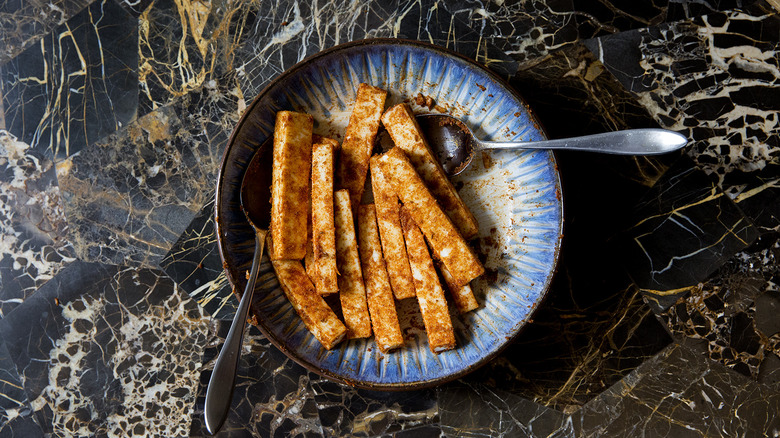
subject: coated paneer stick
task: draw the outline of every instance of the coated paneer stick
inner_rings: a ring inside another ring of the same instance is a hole
[[[441,273],[450,294],[458,310],[461,314],[474,310],[479,307],[479,305],[474,295],[470,284],[467,284],[460,286],[454,283],[454,280],[449,272],[441,262],[437,262],[436,265]]]
[[[365,338],[371,335],[371,325],[364,283],[358,251],[357,242],[349,196],[347,190],[340,190],[334,193],[334,212],[336,236],[336,255],[339,272],[338,280],[339,294],[344,320],[348,330],[347,338]]]
[[[406,238],[410,264],[417,292],[417,296],[431,351],[437,353],[455,348],[455,338],[452,324],[443,290],[441,286],[424,238],[420,230],[405,207],[400,212],[402,225]]]
[[[395,298],[399,300],[415,296],[415,290],[410,268],[399,214],[401,206],[393,189],[385,177],[378,162],[378,157],[371,157],[370,164],[371,182],[382,249],[391,285]]]
[[[392,292],[382,253],[381,245],[376,220],[375,209],[373,204],[358,206],[358,220],[359,248],[361,263],[364,275],[369,311],[376,342],[381,351],[385,353],[402,346],[403,340]]]
[[[273,145],[272,191],[271,202],[272,206],[270,232],[275,248],[269,252],[271,260],[289,259],[300,260],[305,257],[307,241],[306,227],[309,208],[309,192],[311,161],[313,118],[307,114],[285,111],[279,111],[276,116]]]
[[[382,122],[390,135],[395,145],[403,150],[424,182],[463,237],[468,240],[476,236],[479,230],[476,219],[463,202],[432,151],[423,135],[412,111],[406,103],[401,103],[390,108],[382,115]]]
[[[399,147],[395,147],[379,157],[379,162],[385,175],[390,181],[396,193],[420,228],[430,244],[436,258],[442,261],[452,276],[455,285],[462,286],[484,273],[484,268],[472,250],[440,207],[433,196],[417,173],[404,152]]]
[[[317,136],[312,148],[311,206],[312,210],[311,226],[312,230],[312,261],[314,265],[313,280],[318,293],[323,294],[336,293],[338,289],[334,213],[333,181],[334,163],[334,154],[338,144],[336,140]]]
[[[338,168],[338,188],[349,190],[352,208],[354,214],[363,194],[370,156],[378,130],[387,95],[385,90],[361,82],[358,88],[356,99],[345,134],[340,154]]]
[[[342,340],[346,334],[347,329],[324,300],[322,296],[317,293],[304,268],[299,260],[272,260],[273,267],[283,291],[302,320],[307,328],[326,349],[330,349]]]

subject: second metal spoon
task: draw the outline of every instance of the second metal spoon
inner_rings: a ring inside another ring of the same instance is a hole
[[[485,141],[475,138],[470,129],[460,120],[452,116],[441,114],[427,114],[415,116],[432,150],[437,153],[446,173],[451,176],[461,173],[471,162],[476,152],[492,149],[553,149],[586,151],[624,155],[652,155],[668,153],[679,149],[686,145],[688,141],[686,137],[676,132],[662,129],[642,129],[624,130],[564,139],[517,142],[501,142]]]
[[[213,435],[217,433],[226,419],[231,404],[236,374],[240,357],[243,335],[251,303],[265,242],[266,235],[270,221],[270,200],[272,149],[272,141],[266,141],[253,156],[242,179],[240,200],[242,209],[249,223],[255,231],[255,247],[251,270],[246,287],[242,295],[224,344],[216,360],[206,393],[204,411],[205,424],[209,433]]]

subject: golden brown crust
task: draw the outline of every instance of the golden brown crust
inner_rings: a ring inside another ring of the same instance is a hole
[[[403,203],[428,240],[436,257],[443,262],[451,274],[455,284],[462,286],[484,273],[484,268],[472,250],[440,207],[417,173],[404,152],[399,147],[395,147],[379,157],[379,162],[385,175],[390,181],[396,193]]]
[[[338,187],[349,190],[352,208],[354,213],[362,197],[371,153],[377,133],[387,94],[385,90],[362,83],[358,87],[356,99],[345,134],[339,158],[338,171]]]
[[[339,272],[338,281],[340,300],[345,323],[348,329],[348,338],[365,338],[371,335],[371,326],[361,266],[358,253],[357,240],[348,192],[344,189],[334,193],[334,212],[336,236],[336,253]]]
[[[319,341],[326,349],[330,349],[343,339],[346,333],[347,329],[320,295],[316,291],[305,270],[299,260],[273,260],[272,264],[282,289],[290,302],[303,321],[307,328]]]
[[[399,300],[415,296],[415,290],[411,272],[399,216],[400,206],[398,198],[382,172],[376,156],[370,159],[371,182],[375,205],[378,227],[380,234],[383,253],[390,281],[395,298]]]
[[[376,342],[382,353],[403,346],[403,338],[400,327],[387,272],[382,254],[380,239],[377,227],[374,204],[358,206],[358,220],[359,248],[361,264],[363,270],[369,311]]]
[[[423,236],[420,230],[405,207],[400,212],[402,226],[407,243],[407,249],[412,272],[417,293],[417,297],[424,323],[431,351],[437,353],[455,348],[455,341],[454,332],[445,297]]]
[[[322,295],[338,292],[334,213],[333,182],[334,156],[334,139],[319,138],[312,148],[311,206],[312,210],[312,219],[311,223],[312,235],[312,260],[315,267],[314,272],[314,281],[317,291]]]
[[[287,111],[281,111],[276,114],[273,148],[271,234],[275,244],[274,252],[269,252],[271,259],[290,259],[299,260],[305,258],[307,239],[307,234],[300,231],[306,229],[309,206],[309,181],[310,175],[313,120],[311,115]]]
[[[424,182],[463,237],[468,240],[476,236],[479,230],[476,219],[463,202],[430,148],[421,131],[412,111],[406,103],[401,103],[389,108],[382,117],[383,124],[392,138],[395,145],[403,150]]]
[[[451,275],[444,265],[439,261],[437,261],[436,265],[445,281],[448,290],[460,314],[466,313],[480,307],[474,295],[470,284],[459,286],[455,283]]]

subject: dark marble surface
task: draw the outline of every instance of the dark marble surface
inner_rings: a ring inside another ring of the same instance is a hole
[[[333,383],[295,364],[252,327],[246,334],[233,406],[220,436],[562,436],[777,436],[780,424],[780,194],[780,14],[776,0],[659,0],[636,2],[607,0],[457,1],[279,2],[224,0],[13,0],[0,3],[0,385],[0,437],[71,436],[206,436],[202,418],[205,387],[237,302],[223,272],[214,234],[213,193],[222,151],[233,126],[252,98],[279,73],[318,51],[343,42],[372,37],[409,38],[442,45],[474,59],[506,78],[524,96],[551,138],[639,127],[663,127],[684,133],[692,141],[682,152],[660,157],[615,157],[561,152],[557,155],[565,199],[565,233],[560,266],[546,301],[523,332],[498,358],[464,378],[427,390],[395,393],[373,392]]]

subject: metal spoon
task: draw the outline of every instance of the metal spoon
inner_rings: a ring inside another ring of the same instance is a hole
[[[622,155],[652,155],[668,153],[679,149],[687,144],[688,139],[679,133],[662,129],[642,129],[624,130],[564,139],[517,142],[498,142],[478,140],[463,122],[452,116],[441,114],[427,114],[415,116],[429,144],[437,155],[447,174],[451,176],[461,173],[471,162],[476,152],[491,149],[559,149],[597,152]]]
[[[261,259],[264,249],[265,239],[270,221],[270,200],[272,149],[272,141],[267,140],[255,154],[249,164],[241,184],[241,206],[248,221],[255,231],[255,250],[247,285],[242,295],[234,318],[222,348],[216,360],[206,393],[204,414],[206,427],[211,435],[216,434],[222,426],[227,416],[231,403],[246,321],[254,290]]]

